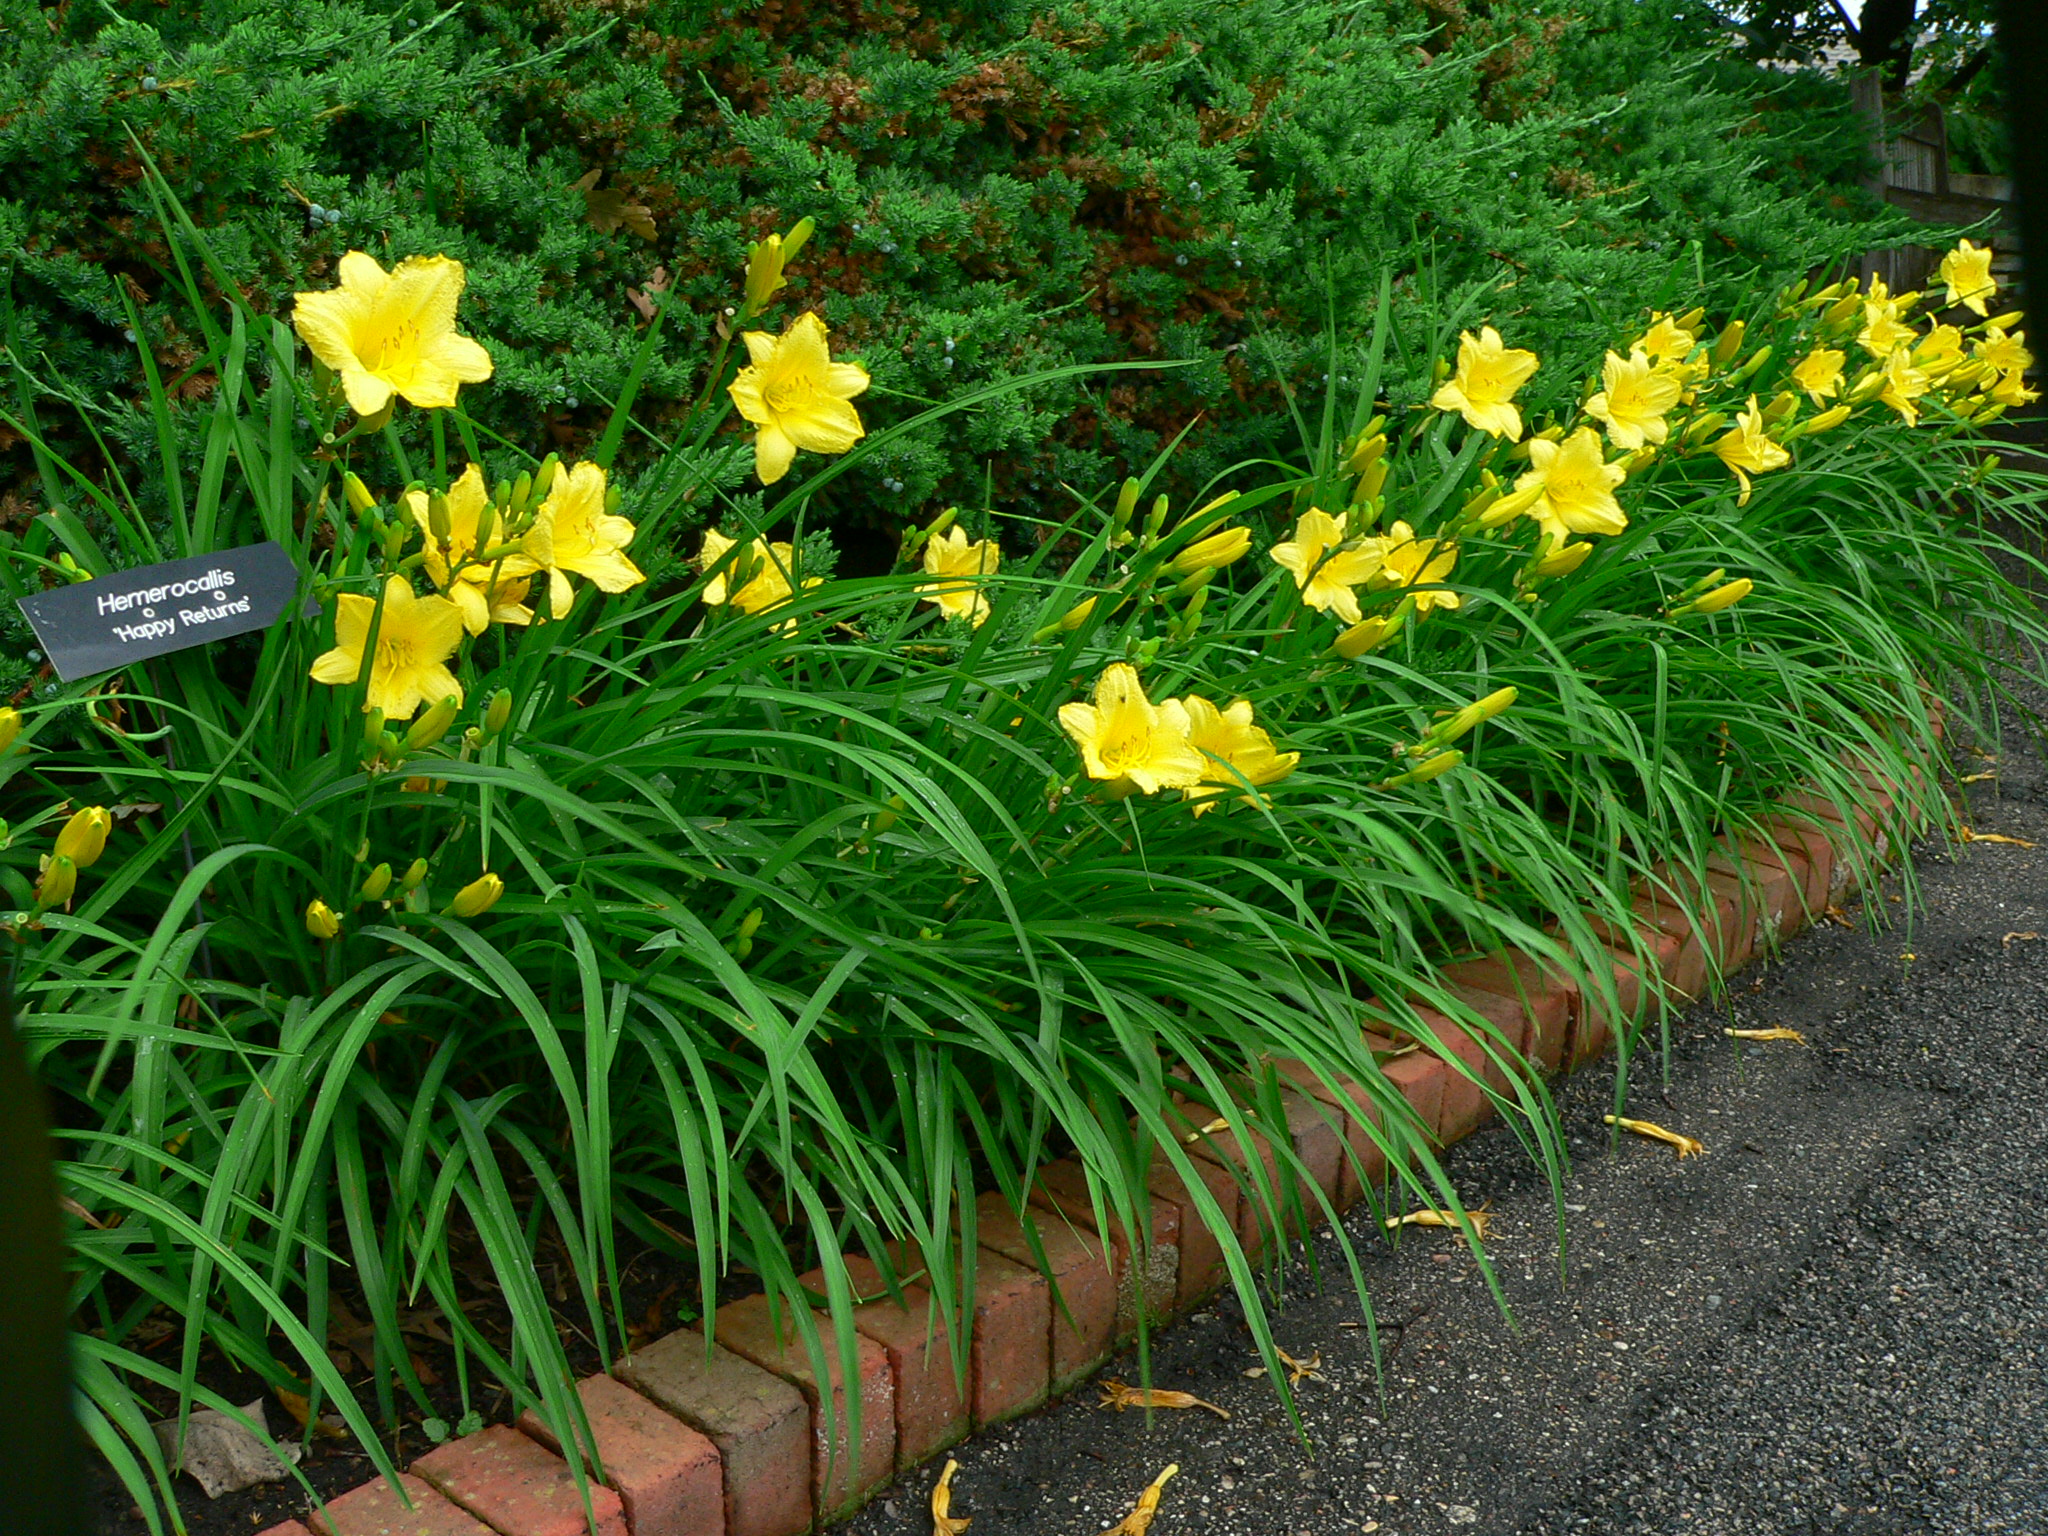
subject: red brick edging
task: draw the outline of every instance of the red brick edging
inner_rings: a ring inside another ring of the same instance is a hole
[[[1040,1170],[1030,1203],[1066,1220],[1037,1223],[1043,1270],[1019,1217],[994,1193],[977,1202],[979,1249],[966,1392],[957,1387],[945,1332],[931,1332],[928,1288],[906,1284],[903,1306],[884,1299],[856,1308],[861,1442],[846,1444],[848,1386],[837,1358],[821,1383],[804,1346],[777,1333],[765,1295],[718,1308],[713,1345],[695,1328],[670,1334],[577,1385],[607,1483],[580,1488],[555,1439],[532,1413],[435,1448],[399,1479],[412,1508],[379,1479],[260,1536],[760,1536],[794,1536],[851,1511],[894,1478],[983,1427],[1031,1410],[1085,1378],[1134,1334],[1140,1291],[1152,1317],[1182,1315],[1228,1283],[1222,1254],[1181,1177],[1161,1155],[1150,1180],[1152,1241],[1135,1245],[1114,1218],[1098,1228],[1082,1167],[1066,1159]],[[1905,787],[1852,758],[1844,762],[1866,797],[1852,809],[1805,790],[1786,795],[1752,834],[1723,838],[1702,882],[1659,864],[1634,897],[1634,936],[1593,920],[1611,955],[1614,999],[1625,1021],[1685,1000],[1801,928],[1866,881],[1920,824],[1929,775],[1915,767]],[[1444,968],[1460,999],[1524,1060],[1546,1073],[1576,1068],[1612,1047],[1616,1030],[1601,988],[1513,951]],[[1383,1151],[1338,1099],[1339,1090],[1376,1117],[1380,1110],[1359,1084],[1327,1085],[1301,1062],[1277,1060],[1294,1159],[1337,1210],[1349,1208],[1388,1173]],[[1475,1036],[1443,1015],[1418,1007],[1420,1047],[1384,1063],[1414,1117],[1445,1146],[1483,1125],[1495,1108],[1481,1084],[1509,1092],[1507,1073]],[[1193,1167],[1253,1257],[1265,1234],[1239,1183],[1247,1154],[1233,1131],[1192,1141]],[[853,1257],[854,1285],[864,1295],[885,1289],[873,1264]],[[1280,1169],[1271,1147],[1252,1146],[1267,1184]],[[1313,1222],[1322,1202],[1306,1188],[1296,1192]],[[1132,1273],[1133,1254],[1150,1255],[1143,1274]]]

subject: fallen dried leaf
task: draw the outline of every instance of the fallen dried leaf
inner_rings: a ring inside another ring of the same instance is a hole
[[[1824,908],[1823,916],[1833,922],[1846,928],[1855,926],[1840,906],[1830,904]]]
[[[2038,847],[2034,842],[1998,834],[1979,834],[1967,825],[1961,829],[1961,841],[1968,843],[1989,843],[2010,845],[2028,849]]]
[[[2016,931],[2006,933],[2003,937],[2001,943],[2006,946],[2017,940],[2037,940],[2041,935],[2035,931]]]
[[[1804,1035],[1795,1029],[1780,1026],[1763,1029],[1723,1028],[1724,1035],[1736,1039],[1755,1041],[1789,1041],[1802,1044],[1806,1043]]]
[[[1228,1421],[1232,1416],[1227,1410],[1187,1393],[1159,1388],[1135,1388],[1113,1378],[1105,1378],[1098,1384],[1104,1394],[1098,1407],[1122,1411],[1129,1408],[1205,1409]]]
[[[1144,1536],[1157,1512],[1164,1484],[1179,1472],[1178,1464],[1169,1464],[1155,1480],[1140,1494],[1136,1507],[1117,1525],[1104,1532],[1102,1536]]]
[[[671,279],[665,266],[657,265],[643,289],[627,288],[626,295],[643,319],[651,321],[656,314],[656,307],[651,296],[667,292]]]
[[[1415,1225],[1458,1229],[1460,1225],[1456,1212],[1434,1208],[1423,1208],[1402,1215],[1385,1218],[1384,1224],[1388,1231],[1406,1225]],[[1482,1241],[1487,1238],[1490,1225],[1489,1203],[1466,1212],[1474,1232]]]
[[[951,1481],[958,1467],[957,1461],[949,1458],[932,1491],[930,1505],[933,1522],[933,1536],[957,1536],[968,1527],[973,1517],[951,1517],[950,1510],[952,1493]]]
[[[1290,1386],[1297,1386],[1305,1379],[1327,1382],[1327,1378],[1322,1375],[1320,1350],[1314,1351],[1306,1361],[1299,1360],[1276,1346],[1275,1351],[1278,1359],[1288,1369]]]
[[[610,233],[622,226],[644,239],[652,241],[657,233],[649,207],[631,200],[628,194],[616,188],[601,191],[595,187],[602,171],[594,169],[574,183],[574,189],[582,193],[585,201],[587,222],[601,233]]]
[[[284,1481],[303,1454],[301,1447],[287,1440],[274,1450],[234,1418],[215,1410],[195,1410],[187,1417],[180,1448],[178,1420],[172,1419],[151,1425],[166,1456],[176,1457],[175,1467],[195,1477],[210,1500],[264,1482]],[[240,1413],[267,1432],[264,1404],[260,1398],[240,1407]]]
[[[1679,1159],[1702,1154],[1705,1148],[1699,1140],[1664,1128],[1652,1122],[1610,1115],[1603,1116],[1603,1122],[1644,1137],[1663,1141],[1675,1148]]]

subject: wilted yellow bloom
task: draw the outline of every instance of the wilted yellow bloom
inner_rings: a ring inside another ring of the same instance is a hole
[[[605,470],[595,462],[586,460],[557,473],[532,528],[521,543],[536,569],[547,572],[549,583],[549,611],[558,620],[568,614],[574,593],[567,576],[572,573],[587,578],[605,592],[622,592],[646,580],[644,575],[623,551],[637,533],[633,522],[608,510]]]
[[[1749,475],[1781,467],[1791,461],[1789,452],[1771,438],[1756,397],[1752,395],[1733,428],[1714,444],[1714,451],[1737,477],[1741,489],[1737,505],[1745,505],[1750,498],[1752,488]]]
[[[931,1493],[930,1510],[933,1521],[933,1536],[960,1536],[971,1523],[971,1517],[955,1517],[951,1515],[952,1479],[958,1468],[958,1462],[949,1458]]]
[[[341,929],[341,923],[337,914],[323,901],[316,898],[308,904],[304,914],[304,926],[309,936],[319,941],[328,941],[337,937]]]
[[[1192,543],[1179,552],[1169,564],[1173,575],[1185,577],[1206,569],[1221,569],[1242,557],[1249,549],[1251,536],[1248,527],[1236,526],[1219,531]]]
[[[453,916],[467,918],[479,916],[491,909],[504,893],[504,881],[495,873],[486,873],[460,889],[451,900],[448,911]]]
[[[1298,518],[1292,539],[1272,547],[1270,556],[1294,577],[1304,603],[1320,611],[1331,612],[1348,625],[1359,623],[1361,612],[1354,589],[1379,572],[1383,553],[1377,540],[1364,540],[1360,547],[1344,548],[1348,534],[1348,512],[1332,515],[1312,506]]]
[[[937,604],[947,618],[967,618],[977,628],[992,611],[978,579],[996,572],[1000,557],[998,543],[992,539],[971,543],[959,526],[954,526],[926,542],[923,553],[924,569],[930,575],[956,579],[944,582],[919,584],[918,595],[922,600]]]
[[[1176,1410],[1202,1408],[1227,1421],[1232,1417],[1229,1411],[1185,1392],[1153,1387],[1133,1387],[1116,1378],[1103,1378],[1097,1384],[1103,1394],[1096,1407],[1121,1412],[1131,1408]]]
[[[111,817],[105,807],[88,807],[75,812],[57,834],[53,853],[70,859],[78,869],[88,868],[98,860],[103,853],[112,825]]]
[[[1521,417],[1512,397],[1540,366],[1535,352],[1506,348],[1497,330],[1485,325],[1476,339],[1469,332],[1461,333],[1456,373],[1434,393],[1430,403],[1439,410],[1460,412],[1469,426],[1513,442],[1521,439]]]
[[[1455,1211],[1438,1208],[1422,1208],[1399,1215],[1384,1218],[1384,1227],[1388,1230],[1395,1230],[1403,1226],[1426,1226],[1460,1230],[1462,1226]],[[1464,1213],[1474,1235],[1483,1241],[1487,1238],[1493,1213],[1483,1208],[1475,1208]]]
[[[1146,1536],[1157,1511],[1161,1495],[1166,1482],[1179,1472],[1178,1464],[1173,1464],[1166,1467],[1162,1472],[1140,1495],[1136,1507],[1118,1525],[1103,1533],[1103,1536]],[[1219,1409],[1213,1409],[1227,1420],[1228,1413]],[[1205,1403],[1199,1406],[1215,1407]]]
[[[1863,324],[1857,335],[1858,344],[1875,357],[1886,358],[1899,347],[1910,344],[1914,339],[1914,332],[1899,318],[1915,295],[1892,297],[1882,279],[1874,277],[1863,303]]]
[[[1299,752],[1278,753],[1268,732],[1253,723],[1253,708],[1248,700],[1236,699],[1220,712],[1212,702],[1195,694],[1180,699],[1189,723],[1187,741],[1206,758],[1201,787],[1189,787],[1183,792],[1198,816],[1213,808],[1218,797],[1246,782],[1260,787],[1288,777],[1300,760]]]
[[[1937,275],[1946,285],[1945,304],[1961,304],[1980,317],[1987,316],[1987,301],[1997,292],[1997,284],[1991,274],[1993,251],[1989,246],[1978,248],[1966,237],[1941,260]]]
[[[461,611],[451,600],[437,596],[418,598],[405,578],[395,575],[386,578],[381,619],[377,624],[377,642],[364,708],[381,710],[388,721],[409,720],[424,702],[463,697],[461,686],[446,664],[459,645],[464,627]],[[337,598],[336,646],[314,660],[311,677],[330,686],[358,682],[377,604],[372,598],[344,593]]]
[[[1111,781],[1126,778],[1147,794],[1163,788],[1188,788],[1200,783],[1210,764],[1189,742],[1190,723],[1185,705],[1171,698],[1155,706],[1148,701],[1136,670],[1127,663],[1115,663],[1107,667],[1095,686],[1091,703],[1068,703],[1059,709],[1059,723],[1080,749],[1089,777]]]
[[[1704,1153],[1703,1144],[1695,1138],[1671,1131],[1652,1122],[1609,1114],[1603,1116],[1603,1122],[1647,1138],[1660,1140],[1672,1146],[1680,1159]]]
[[[1822,347],[1814,350],[1791,369],[1793,382],[1817,405],[1839,393],[1846,353]]]
[[[406,491],[403,502],[416,525],[426,537],[423,563],[434,584],[461,610],[464,627],[473,635],[481,634],[490,622],[524,624],[532,622],[532,610],[525,605],[531,584],[527,579],[537,568],[532,560],[517,552],[497,561],[480,561],[479,537],[491,501],[479,468],[472,463],[449,489],[444,500],[449,524],[445,541],[435,536],[429,496],[423,491]]]
[[[788,601],[792,595],[791,579],[794,571],[794,547],[786,542],[769,543],[757,537],[739,559],[709,582],[701,598],[710,607],[730,603],[748,615],[764,612]],[[699,568],[707,571],[714,567],[737,542],[707,527],[698,559]],[[746,579],[735,588],[731,579],[737,566],[744,561],[747,568]],[[800,583],[805,590],[820,584],[821,578],[811,577]]]
[[[1608,439],[1614,446],[1634,450],[1648,443],[1663,444],[1669,435],[1665,415],[1678,404],[1682,382],[1668,371],[1658,369],[1646,353],[1636,349],[1626,359],[1609,350],[1603,366],[1603,390],[1586,401],[1586,412],[1606,423]]]
[[[1531,470],[1518,478],[1518,491],[1540,486],[1540,492],[1527,513],[1560,545],[1573,533],[1615,535],[1625,530],[1628,521],[1612,492],[1627,478],[1623,467],[1605,461],[1598,433],[1582,426],[1561,444],[1538,438],[1529,443]]]
[[[1670,315],[1659,312],[1653,314],[1653,323],[1643,336],[1634,343],[1632,350],[1641,350],[1655,363],[1681,363],[1694,348],[1697,339],[1694,332],[1676,323]]]
[[[293,326],[316,358],[339,375],[351,409],[360,416],[373,415],[388,406],[394,393],[421,408],[453,407],[460,384],[486,381],[493,371],[489,353],[475,340],[455,334],[455,311],[466,280],[462,263],[442,256],[407,258],[389,273],[366,253],[351,250],[339,262],[340,287],[329,291],[295,294]]]
[[[746,275],[746,304],[748,314],[758,314],[784,284],[785,264],[796,257],[814,230],[814,221],[806,216],[795,225],[787,236],[771,233],[765,240],[749,245]]]
[[[779,338],[760,331],[742,333],[751,361],[728,387],[740,416],[759,427],[755,442],[757,475],[763,484],[774,484],[786,475],[798,449],[831,454],[848,452],[866,433],[851,400],[869,387],[869,374],[859,366],[830,360],[826,326],[816,314],[808,311],[796,318]]]
[[[1897,411],[1909,426],[1917,425],[1920,412],[1916,402],[1932,385],[1926,373],[1915,367],[1909,351],[1902,346],[1887,355],[1881,377],[1884,382],[1876,398]]]
[[[1429,590],[1430,585],[1446,581],[1459,556],[1455,543],[1436,537],[1420,540],[1406,522],[1396,521],[1382,538],[1364,541],[1381,549],[1381,567],[1377,579],[1391,586],[1409,588],[1417,615],[1424,615],[1436,605],[1455,610],[1463,604],[1460,594],[1445,590]]]

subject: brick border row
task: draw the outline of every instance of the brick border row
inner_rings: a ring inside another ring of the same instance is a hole
[[[984,1427],[1031,1411],[1086,1378],[1134,1335],[1140,1294],[1152,1317],[1183,1315],[1228,1283],[1223,1254],[1180,1176],[1160,1157],[1151,1176],[1152,1242],[1137,1245],[1114,1219],[1098,1224],[1081,1165],[1066,1159],[1039,1170],[1031,1205],[1066,1220],[1035,1223],[1043,1268],[1020,1219],[996,1193],[980,1198],[975,1303],[964,1392],[943,1338],[931,1336],[928,1288],[905,1284],[902,1305],[883,1299],[856,1308],[857,1374],[849,1382],[836,1358],[821,1382],[804,1346],[779,1334],[764,1295],[718,1308],[714,1345],[693,1328],[670,1334],[576,1385],[607,1481],[579,1486],[553,1434],[533,1415],[454,1440],[417,1459],[398,1484],[372,1481],[260,1536],[795,1536],[850,1513],[893,1479]],[[1443,973],[1457,996],[1527,1063],[1547,1074],[1575,1069],[1612,1048],[1617,1025],[1690,1000],[1860,887],[1923,822],[1931,778],[1916,765],[1903,786],[1857,759],[1842,760],[1865,797],[1852,809],[1809,791],[1790,793],[1748,833],[1723,837],[1701,880],[1661,864],[1634,889],[1632,934],[1591,917],[1612,965],[1612,1013],[1606,990],[1513,950],[1448,966]],[[1383,1068],[1417,1119],[1445,1147],[1480,1128],[1511,1084],[1494,1052],[1450,1018],[1419,1006],[1423,1048],[1390,1057]],[[1300,1061],[1276,1061],[1296,1166],[1342,1211],[1389,1174],[1383,1150],[1337,1095],[1378,1116],[1377,1103],[1360,1084],[1327,1084]],[[1192,1141],[1193,1165],[1250,1256],[1265,1238],[1234,1132]],[[884,1290],[879,1270],[860,1257],[848,1259],[858,1293]],[[861,1402],[860,1444],[845,1445],[849,1387]],[[1269,1182],[1278,1168],[1271,1147],[1253,1147]],[[1303,1188],[1301,1209],[1318,1213],[1322,1202]]]

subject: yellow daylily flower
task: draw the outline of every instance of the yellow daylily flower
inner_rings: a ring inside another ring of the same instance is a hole
[[[1737,505],[1745,505],[1750,498],[1752,487],[1749,475],[1780,467],[1790,462],[1790,453],[1770,437],[1756,396],[1752,395],[1733,428],[1713,445],[1713,450],[1736,476],[1741,488]]]
[[[829,353],[826,327],[816,314],[808,311],[795,319],[779,338],[760,331],[742,333],[751,361],[731,383],[728,390],[742,418],[760,427],[755,439],[757,476],[763,484],[774,484],[786,475],[798,449],[833,454],[848,452],[866,433],[851,400],[869,387],[869,374],[858,365],[832,362]]]
[[[1365,542],[1380,547],[1382,562],[1376,584],[1414,589],[1410,592],[1418,618],[1438,606],[1453,609],[1461,608],[1462,598],[1457,592],[1422,589],[1446,580],[1457,562],[1458,552],[1454,542],[1434,536],[1420,540],[1407,523],[1397,520],[1383,537]]]
[[[1973,346],[1973,356],[1987,366],[2005,374],[2021,374],[2034,363],[2032,356],[2024,344],[2024,331],[2008,332],[1994,325],[1988,327]]]
[[[472,463],[445,494],[450,529],[445,544],[433,534],[429,495],[422,490],[405,492],[405,508],[426,538],[423,564],[436,587],[462,610],[464,626],[472,636],[481,634],[490,622],[528,624],[534,616],[526,603],[531,584],[526,578],[538,569],[534,561],[518,553],[490,563],[472,558],[481,553],[478,537],[490,499],[479,468]]]
[[[1210,764],[1188,741],[1191,725],[1185,705],[1171,698],[1155,706],[1148,701],[1136,670],[1127,663],[1113,663],[1099,677],[1090,703],[1067,703],[1059,709],[1059,723],[1079,749],[1090,778],[1113,781],[1127,778],[1146,794],[1165,788],[1188,788],[1200,783]]]
[[[993,539],[971,542],[957,524],[926,543],[922,555],[926,574],[954,579],[935,583],[922,583],[918,588],[919,599],[936,604],[947,618],[968,618],[976,628],[988,617],[992,607],[982,590],[979,578],[996,573],[1001,558],[998,543]]]
[[[1882,279],[1874,277],[1863,303],[1863,324],[1857,335],[1857,342],[1874,357],[1886,358],[1900,346],[1911,344],[1916,335],[1900,318],[1917,294],[1892,297]]]
[[[319,941],[329,941],[338,936],[341,930],[341,920],[332,908],[322,900],[316,898],[309,903],[304,912],[304,926],[309,936]]]
[[[1441,411],[1457,411],[1471,427],[1514,442],[1521,438],[1522,420],[1512,397],[1540,366],[1535,352],[1506,348],[1497,330],[1486,325],[1476,339],[1469,332],[1461,333],[1456,373],[1433,394],[1430,404]]]
[[[1910,427],[1917,425],[1920,413],[1916,402],[1931,386],[1931,381],[1925,372],[1914,366],[1909,350],[1902,346],[1895,349],[1886,357],[1882,375],[1883,385],[1877,398],[1898,412]]]
[[[791,576],[794,570],[794,552],[792,544],[755,538],[741,559],[747,568],[746,579],[735,588],[731,579],[735,568],[730,566],[709,582],[701,598],[709,607],[730,603],[751,616],[786,603],[792,595]],[[737,542],[708,527],[698,559],[699,568],[707,571],[717,564]],[[821,578],[814,577],[802,580],[801,586],[807,590],[820,584]],[[781,628],[795,624],[792,619]]]
[[[1806,393],[1816,406],[1840,392],[1846,353],[1818,346],[1792,368],[1791,373],[1794,384]]]
[[[2016,370],[2002,375],[1985,393],[1992,402],[2011,408],[2023,407],[2041,398],[2040,392],[2026,387],[2021,373]]]
[[[1911,364],[1932,378],[1938,378],[1964,361],[1962,334],[1955,326],[1937,324],[1913,346]]]
[[[1359,547],[1346,549],[1348,512],[1332,515],[1312,506],[1298,518],[1292,539],[1273,546],[1269,555],[1294,577],[1304,603],[1320,611],[1331,612],[1346,624],[1358,624],[1362,614],[1353,588],[1370,579],[1379,569],[1384,555],[1376,540],[1364,540]]]
[[[1681,363],[1693,351],[1697,338],[1693,331],[1677,324],[1669,314],[1658,312],[1653,314],[1652,324],[1642,337],[1634,343],[1632,349],[1645,353],[1655,364]]]
[[[1682,381],[1669,371],[1658,368],[1648,354],[1638,348],[1625,359],[1613,351],[1607,352],[1603,368],[1603,390],[1586,401],[1586,411],[1606,424],[1608,440],[1616,447],[1637,450],[1649,443],[1663,444],[1669,435],[1666,414],[1677,405],[1682,389]]]
[[[339,376],[350,407],[359,417],[373,415],[389,405],[395,393],[422,409],[454,406],[459,385],[490,379],[493,363],[483,345],[455,333],[455,311],[466,280],[462,263],[443,256],[409,257],[388,273],[368,254],[351,250],[339,262],[340,287],[332,290],[294,294],[293,327],[315,357]]]
[[[1946,284],[1945,303],[1949,305],[1961,304],[1980,317],[1987,316],[1987,301],[1997,293],[1997,284],[1991,273],[1992,247],[1975,247],[1968,238],[1962,238],[1954,250],[1944,254],[1936,275]]]
[[[608,511],[605,470],[588,460],[556,472],[548,495],[522,544],[535,569],[548,575],[550,616],[559,619],[569,613],[574,591],[567,577],[571,573],[585,577],[605,592],[619,593],[645,581],[644,575],[623,551],[637,533],[632,521]]]
[[[1187,740],[1194,749],[1206,755],[1201,785],[1182,791],[1198,817],[1214,807],[1220,797],[1244,781],[1260,787],[1288,777],[1301,759],[1298,752],[1278,753],[1268,732],[1253,723],[1253,708],[1248,700],[1237,699],[1220,711],[1211,701],[1192,693],[1180,700],[1189,722]]]
[[[1605,461],[1598,433],[1582,426],[1561,444],[1538,438],[1529,442],[1531,470],[1517,478],[1519,492],[1540,486],[1540,493],[1527,512],[1559,546],[1573,533],[1617,535],[1627,527],[1627,517],[1612,493],[1627,477],[1623,466]]]
[[[102,856],[112,826],[112,818],[104,807],[87,807],[74,813],[59,831],[54,842],[55,855],[69,858],[78,869],[88,868]]]
[[[464,627],[461,611],[454,602],[440,596],[418,597],[404,577],[393,575],[386,579],[375,653],[364,708],[382,710],[386,721],[409,720],[423,703],[462,697],[462,687],[446,664],[460,643]],[[309,673],[313,679],[332,686],[358,682],[377,602],[371,598],[344,593],[337,598],[336,646],[317,657]]]

